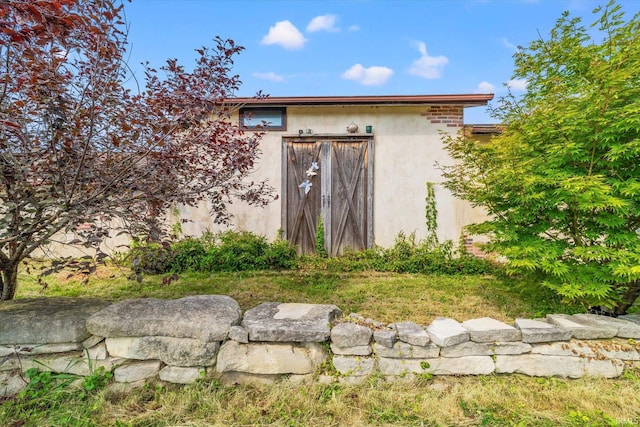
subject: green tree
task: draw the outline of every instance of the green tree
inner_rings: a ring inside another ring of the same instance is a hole
[[[501,100],[492,113],[504,126],[503,133],[484,146],[462,138],[449,138],[445,142],[457,165],[444,168],[448,188],[457,196],[487,210],[489,220],[469,227],[471,232],[491,236],[487,249],[506,256],[510,272],[532,275],[567,300],[613,308],[617,314],[625,314],[640,294],[640,23],[638,15],[627,21],[619,4],[611,1],[606,7],[594,9],[594,23],[585,27],[580,19],[564,13],[546,38],[540,38],[516,52],[514,78],[527,80],[527,92],[519,98],[510,94]]]

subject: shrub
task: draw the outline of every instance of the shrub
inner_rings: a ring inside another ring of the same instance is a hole
[[[177,272],[199,270],[202,258],[204,257],[207,251],[205,249],[203,244],[199,239],[191,238],[186,238],[171,245],[169,250],[170,254],[166,264],[165,271],[179,273]]]
[[[160,274],[166,272],[169,264],[171,255],[170,246],[168,242],[158,243],[149,243],[134,239],[131,249],[123,259],[130,262],[132,273],[138,281],[141,281],[143,274]]]
[[[224,271],[232,271],[261,270],[266,268],[264,259],[264,255],[269,245],[264,237],[245,231],[227,231],[219,235],[219,244],[214,251],[219,263],[217,270]]]
[[[414,233],[407,235],[401,232],[397,235],[394,245],[389,248],[377,247],[360,251],[346,250],[341,256],[328,258],[318,255],[298,257],[295,248],[285,240],[279,238],[269,243],[264,237],[245,231],[226,231],[218,233],[205,232],[200,238],[186,238],[173,243],[151,244],[134,243],[130,255],[135,276],[140,280],[142,274],[179,273],[187,271],[231,272],[253,270],[285,270],[298,268],[301,262],[311,268],[338,272],[371,271],[407,273],[466,274],[494,273],[497,267],[486,260],[455,251],[451,240],[440,243],[431,239],[417,241]]]
[[[199,238],[190,237],[174,242],[152,243],[145,243],[135,242],[129,254],[132,269],[139,281],[142,274],[180,273],[187,271],[239,271],[273,269],[279,270],[297,268],[297,257],[295,249],[288,242],[278,239],[270,244],[265,238],[246,231],[229,231],[214,233],[207,231]]]
[[[277,239],[268,246],[264,254],[264,258],[267,268],[277,270],[288,270],[297,268],[298,264],[298,259],[295,247],[292,246],[287,240]]]
[[[428,238],[417,242],[414,233],[407,235],[401,231],[396,237],[394,245],[389,248],[377,247],[360,251],[347,250],[339,257],[325,258],[317,256],[306,256],[302,259],[305,264],[312,268],[344,272],[373,270],[383,272],[435,274],[476,274],[495,273],[499,267],[484,259],[477,258],[471,255],[455,251],[453,241],[438,242]]]

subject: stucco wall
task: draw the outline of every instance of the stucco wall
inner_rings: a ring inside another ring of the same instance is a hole
[[[278,200],[263,209],[250,207],[240,202],[230,207],[234,215],[233,226],[273,238],[281,227],[281,179],[282,137],[286,135],[297,135],[299,130],[311,129],[314,134],[345,134],[347,126],[352,122],[359,125],[358,133],[364,132],[367,125],[373,126],[374,146],[374,228],[375,244],[383,246],[392,245],[398,232],[410,233],[415,231],[418,238],[425,237],[425,211],[426,181],[436,182],[436,200],[439,213],[439,238],[457,240],[464,225],[483,218],[482,212],[471,208],[468,204],[455,199],[441,184],[442,176],[435,163],[448,164],[450,160],[442,145],[440,132],[455,133],[462,127],[462,108],[458,106],[442,106],[446,113],[429,106],[295,106],[287,108],[287,131],[268,131],[261,144],[262,154],[252,178],[258,180],[267,179],[280,196]],[[226,228],[212,224],[206,205],[197,209],[180,209],[180,216],[193,221],[182,226],[186,234],[197,235],[208,228],[214,231]]]

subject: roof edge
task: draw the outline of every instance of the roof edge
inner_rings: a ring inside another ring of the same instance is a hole
[[[493,100],[494,94],[447,94],[443,95],[393,95],[371,96],[316,96],[272,97],[260,98],[246,97],[226,98],[225,103],[252,105],[278,105],[282,106],[299,105],[391,105],[402,104],[406,105],[427,104],[461,104],[465,106],[480,106],[487,105],[488,101]]]

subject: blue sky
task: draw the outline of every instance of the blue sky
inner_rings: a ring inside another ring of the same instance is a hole
[[[176,58],[188,68],[195,57],[194,49],[204,46],[212,46],[215,35],[232,39],[247,49],[236,60],[234,71],[244,82],[237,96],[252,96],[259,90],[274,96],[447,94],[468,93],[495,93],[497,98],[506,93],[505,83],[515,92],[526,90],[526,81],[512,81],[513,55],[518,45],[526,46],[540,34],[544,38],[565,9],[588,24],[592,22],[592,9],[607,1],[575,0],[439,0],[353,0],[349,1],[279,0],[134,0],[124,6],[129,27],[129,62],[136,74],[142,77],[141,62],[148,60],[155,68],[168,58]],[[494,123],[484,107],[466,109],[465,123]],[[629,17],[640,10],[640,0],[620,2]]]

